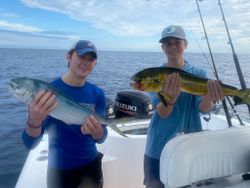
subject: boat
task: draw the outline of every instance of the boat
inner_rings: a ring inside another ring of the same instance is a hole
[[[186,188],[190,187],[197,188],[250,188],[250,161],[250,122],[243,122],[236,113],[237,118],[232,118],[228,113],[225,100],[223,106],[225,111],[225,115],[214,114],[201,116],[202,128],[203,131],[194,133],[184,134],[180,133],[170,140],[165,146],[161,154],[160,161],[160,179],[166,188]],[[146,141],[146,134],[150,119],[153,112],[153,106],[144,94],[137,91],[123,91],[117,94],[114,104],[110,99],[106,116],[112,118],[119,118],[127,114],[138,118],[136,121],[117,125],[129,138],[123,137],[112,130],[108,127],[109,134],[106,140],[103,144],[97,145],[99,151],[103,153],[104,157],[102,162],[104,178],[104,188],[144,188],[143,181],[143,160]],[[30,151],[15,187],[17,188],[46,188],[46,182],[48,151],[48,136],[44,135],[43,139],[35,149]],[[230,43],[232,49],[237,71],[242,88],[246,87],[232,43],[220,1],[219,2],[220,9],[222,13]],[[205,27],[200,13],[201,20],[206,35]],[[196,0],[197,6],[200,14],[198,0]],[[138,116],[143,114],[144,119]],[[210,49],[207,35],[206,37]],[[213,70],[216,72],[215,65]],[[250,114],[250,107],[248,107]],[[210,50],[212,60],[212,54]]]
[[[250,181],[244,181],[242,176],[250,171],[250,123],[245,122],[242,126],[237,119],[232,118],[233,127],[228,128],[225,116],[212,114],[211,116],[205,115],[201,117],[203,129],[201,132],[186,134],[180,134],[175,137],[166,144],[161,155],[160,164],[160,176],[162,181],[166,187],[200,187],[204,188],[239,187],[250,187]],[[122,91],[117,94],[115,102],[111,102],[115,108],[106,110],[111,112],[110,118],[113,118],[113,112],[120,117],[127,114],[134,115],[140,110],[140,114],[144,111],[148,118],[138,119],[136,121],[117,125],[129,138],[125,138],[118,134],[108,127],[109,134],[106,140],[103,144],[97,145],[99,151],[104,154],[103,162],[104,188],[143,188],[143,160],[146,138],[147,129],[152,111],[150,102],[144,93],[136,91]],[[39,145],[29,153],[18,180],[16,184],[16,188],[46,188],[47,161],[48,157],[48,135],[45,134]],[[134,100],[135,95],[140,97]],[[138,102],[140,98],[142,102]]]

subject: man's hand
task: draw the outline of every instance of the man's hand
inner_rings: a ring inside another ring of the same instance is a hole
[[[165,94],[171,98],[171,100],[166,102],[169,102],[167,103],[173,104],[175,103],[177,99],[181,92],[180,87],[181,83],[180,85],[180,77],[178,73],[173,73],[169,75],[168,76],[164,84],[163,90],[164,94]]]
[[[102,138],[104,133],[103,128],[100,122],[92,115],[88,116],[85,120],[85,121],[81,127],[81,130],[83,134],[89,134],[91,135],[93,139],[97,140]]]
[[[223,88],[221,86],[220,82],[216,80],[208,80],[207,85],[207,94],[203,97],[206,97],[208,100],[213,101],[219,101],[224,99],[224,95]]]
[[[203,112],[207,112],[212,108],[214,100],[215,101],[219,101],[224,99],[224,94],[223,89],[219,81],[215,80],[208,80],[207,83],[207,94],[202,97],[202,100],[199,106],[200,111]]]
[[[29,110],[28,108],[29,114],[29,118],[28,120],[29,124],[33,126],[34,127],[39,127],[44,119],[46,118],[49,113],[57,107],[59,103],[56,100],[56,96],[51,93],[52,92],[39,91],[33,99],[29,106]]]

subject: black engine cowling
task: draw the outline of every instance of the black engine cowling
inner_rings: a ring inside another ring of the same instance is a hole
[[[122,90],[117,93],[114,104],[114,114],[116,118],[134,116],[138,118],[146,118],[151,116],[153,112],[153,106],[149,97],[149,96],[144,93],[144,92],[132,90]]]

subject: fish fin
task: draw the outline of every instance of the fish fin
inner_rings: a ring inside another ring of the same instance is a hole
[[[238,91],[241,93],[237,96],[234,96],[233,98],[235,107],[237,105],[238,105],[246,103],[248,105],[250,105],[250,88],[246,89],[242,89]]]
[[[116,132],[120,135],[124,137],[129,137],[121,131],[116,125],[116,123],[112,123],[108,125]]]
[[[160,100],[166,107],[167,105],[167,101],[171,101],[173,99],[171,97],[167,95],[162,92],[159,92],[157,93]]]
[[[236,96],[234,96],[233,99],[234,102],[234,106],[244,104],[244,102],[240,97]]]

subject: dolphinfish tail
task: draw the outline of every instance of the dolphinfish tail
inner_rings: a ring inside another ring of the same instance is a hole
[[[239,90],[239,94],[238,96],[234,96],[233,99],[234,101],[234,105],[237,105],[246,103],[246,104],[250,105],[250,88],[246,89],[243,89]]]

